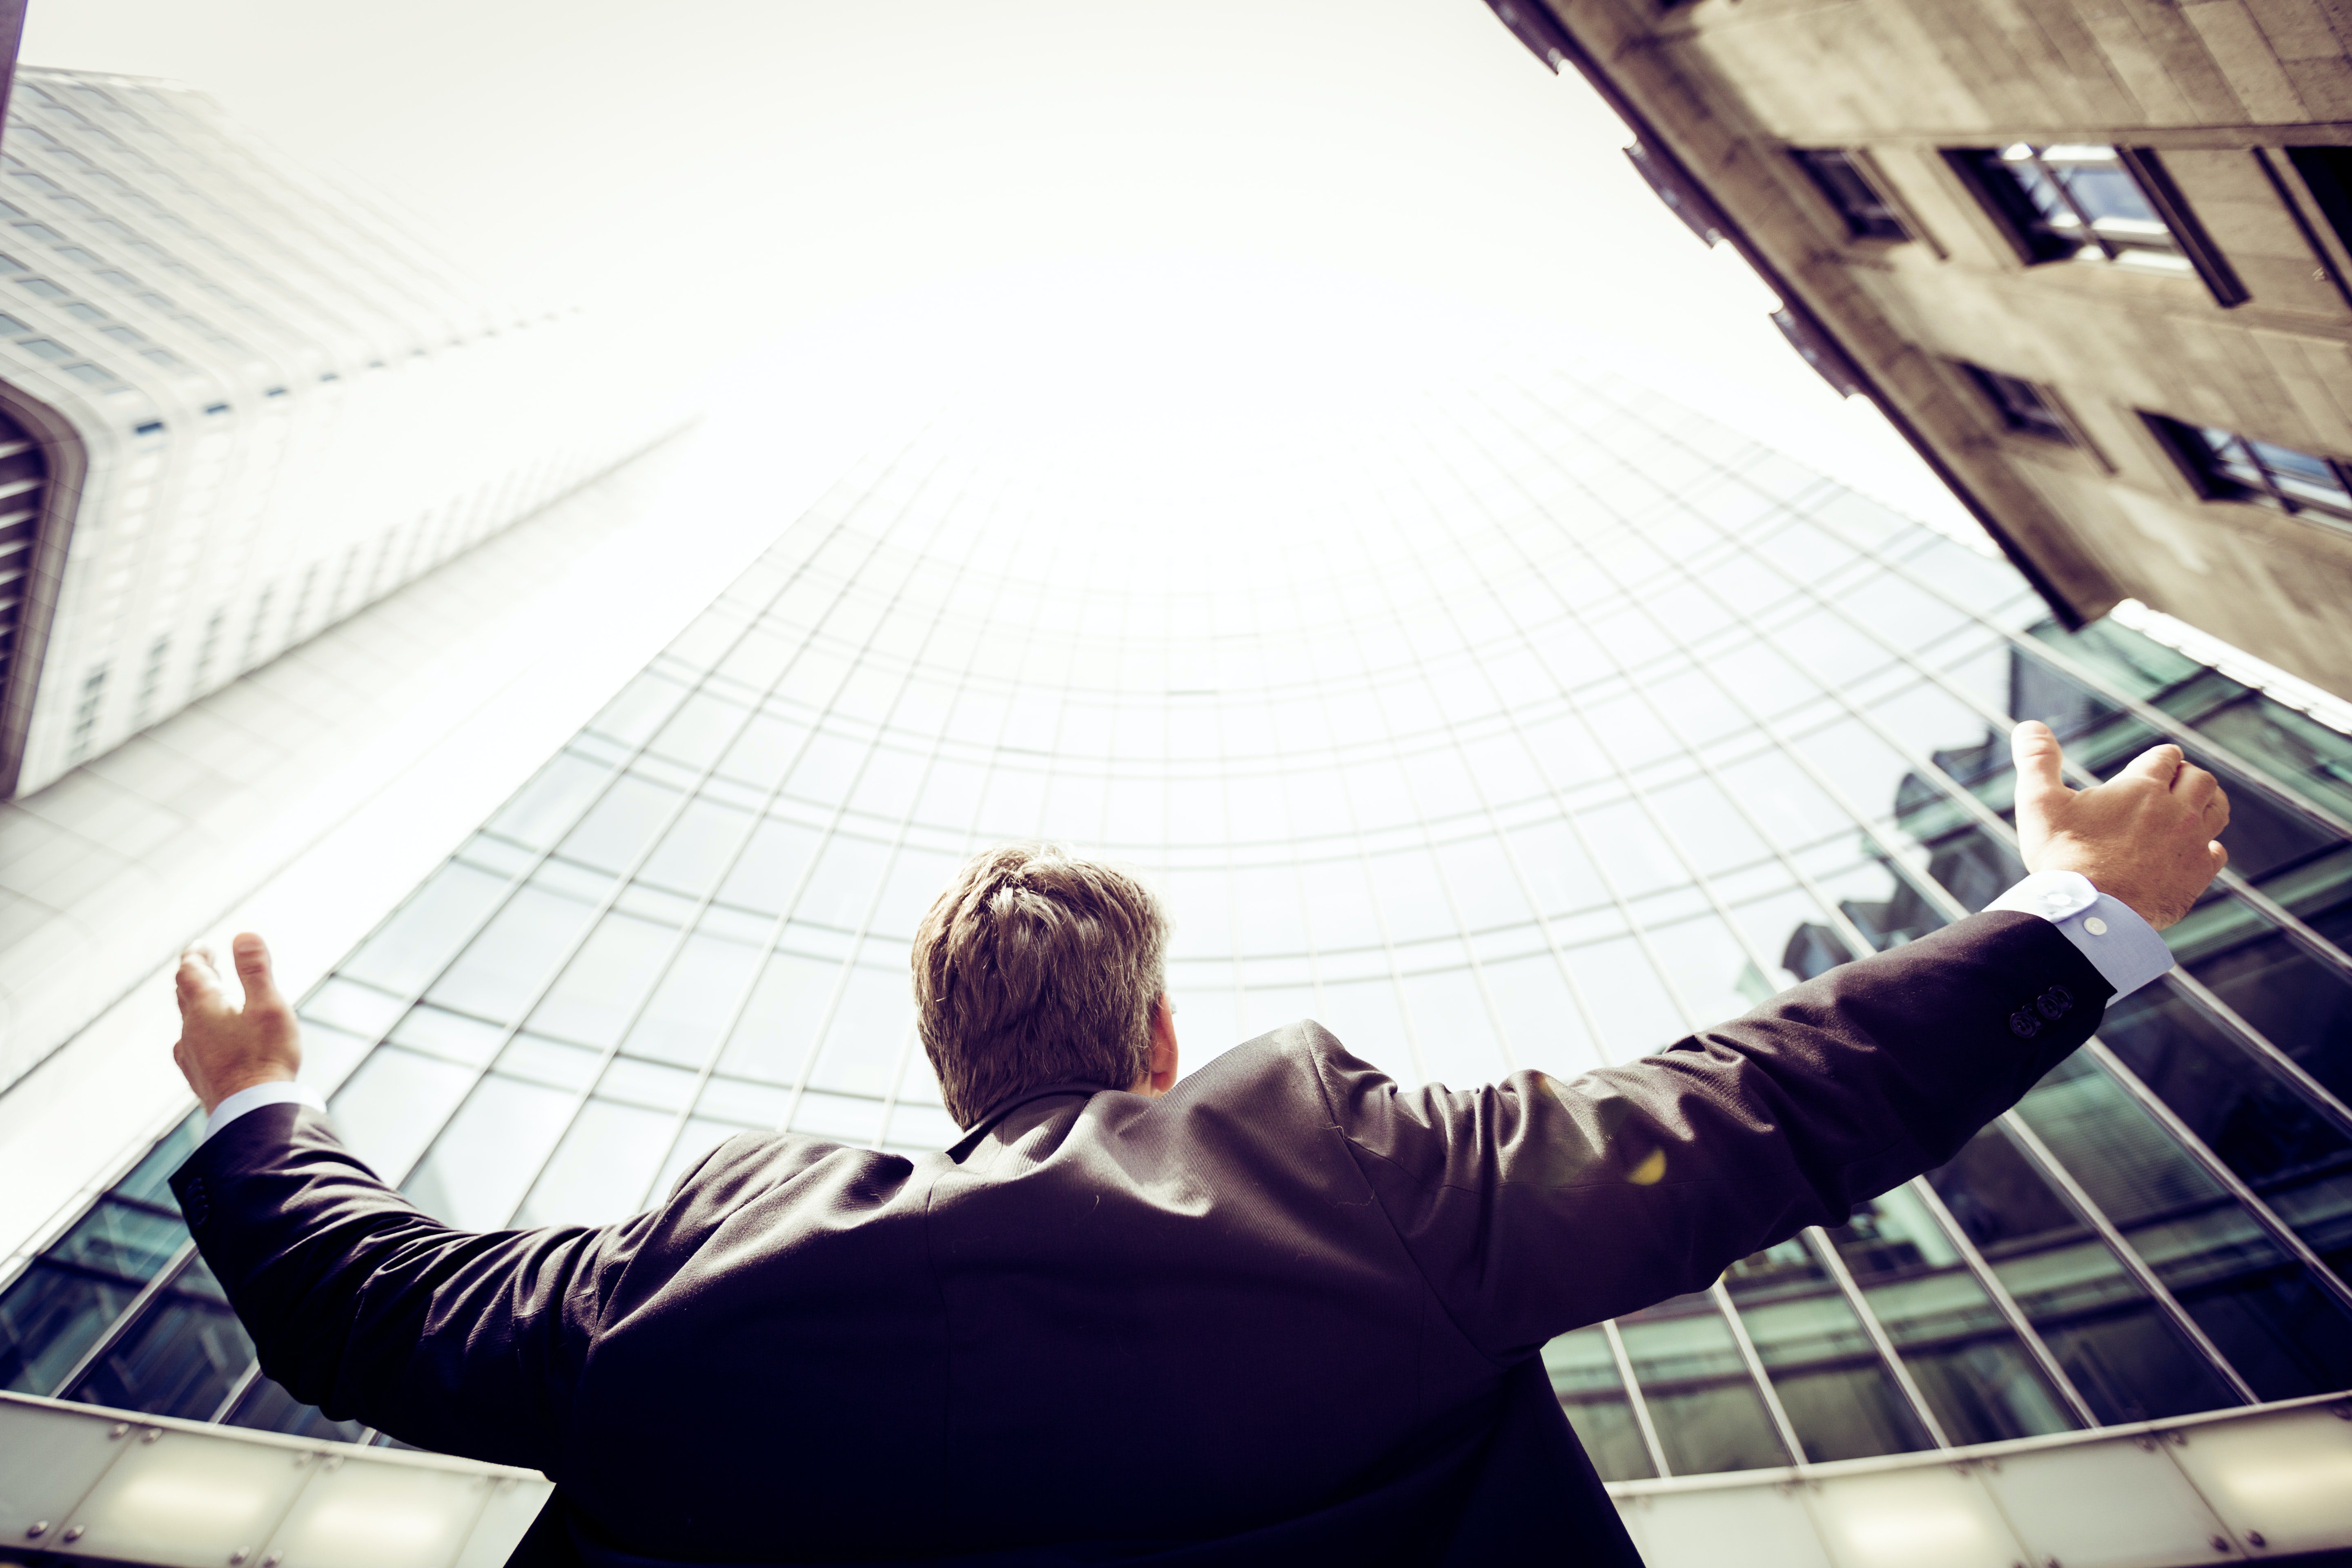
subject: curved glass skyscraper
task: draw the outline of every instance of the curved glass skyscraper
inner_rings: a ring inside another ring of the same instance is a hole
[[[1469,1083],[1528,1067],[1563,1076],[1643,1054],[1841,962],[1916,937],[1981,905],[2016,877],[2004,733],[2017,716],[2052,721],[2086,779],[2169,737],[2230,785],[2234,868],[2171,936],[2182,969],[2113,1010],[2100,1037],[1943,1169],[1733,1268],[1713,1289],[1566,1335],[1546,1352],[1556,1388],[1606,1479],[1627,1481],[1961,1447],[2352,1388],[2352,739],[2112,624],[2062,633],[2015,573],[1624,383],[1559,374],[1452,388],[1344,448],[1221,500],[1174,474],[1138,474],[1132,508],[1000,456],[985,422],[943,423],[845,478],[464,845],[305,1001],[310,1064],[346,1139],[426,1208],[471,1227],[606,1221],[645,1204],[719,1138],[760,1128],[920,1151],[955,1135],[913,1033],[907,952],[916,921],[961,856],[992,839],[1047,837],[1145,868],[1177,921],[1171,977],[1188,1061],[1304,1015],[1403,1079]],[[159,1146],[0,1297],[0,1381],[19,1391],[321,1436],[333,1429],[264,1380],[161,1188],[194,1124]]]

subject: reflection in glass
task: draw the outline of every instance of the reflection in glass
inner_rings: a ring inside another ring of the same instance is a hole
[[[2067,1430],[2076,1426],[2061,1398],[1916,1192],[1906,1184],[1861,1206],[1848,1223],[1827,1233],[1895,1346],[1946,1434],[1954,1443],[1969,1444]]]
[[[1541,1355],[1552,1387],[1593,1465],[1603,1481],[1649,1479],[1656,1474],[1602,1329],[1594,1326],[1559,1337],[1546,1345]]]
[[[1617,1320],[1634,1377],[1654,1424],[1668,1467],[1677,1475],[1784,1466],[1791,1460],[1776,1434],[1764,1401],[1711,1294],[1699,1291]]]
[[[1817,1462],[1932,1447],[1932,1440],[1877,1353],[1854,1310],[1802,1238],[1794,1238],[1736,1263],[1723,1277],[1752,1342],[1809,1459]]]
[[[135,1321],[60,1395],[66,1398],[152,1414],[195,1419],[210,1419],[253,1360],[253,1348],[208,1267],[197,1257],[142,1309]]]
[[[2134,1421],[2232,1405],[2238,1399],[2086,1225],[2083,1223],[1997,1126],[1977,1135],[1951,1163],[1929,1173],[1927,1179],[2103,1423]]]

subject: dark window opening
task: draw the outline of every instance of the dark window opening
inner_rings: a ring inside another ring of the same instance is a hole
[[[2146,416],[2208,499],[2244,500],[2272,505],[2291,513],[2311,512],[2339,521],[2352,521],[2352,460],[2324,457],[2221,429],[2151,415]]]
[[[1791,150],[1792,155],[1843,220],[1852,238],[1901,241],[1912,237],[1897,213],[1883,199],[1873,181],[1851,151],[1837,149]]]
[[[2074,444],[2074,433],[2042,388],[2024,379],[1965,363],[1961,366],[2009,430],[2069,445]]]
[[[2305,184],[2339,240],[2348,248],[2352,248],[2352,147],[2332,146],[2306,146],[2286,148],[2286,155]]]

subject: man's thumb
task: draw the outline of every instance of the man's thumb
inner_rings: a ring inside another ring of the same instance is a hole
[[[249,1011],[257,1006],[283,1005],[282,1000],[276,987],[269,952],[264,941],[257,933],[245,932],[235,937],[232,945],[234,963],[242,984],[246,1008]]]
[[[2049,727],[2038,721],[2025,721],[2017,725],[2011,735],[2012,754],[2017,778],[2016,791],[2021,826],[2029,815],[2038,821],[2044,819],[2054,805],[2070,793],[2063,779],[2061,745]]]

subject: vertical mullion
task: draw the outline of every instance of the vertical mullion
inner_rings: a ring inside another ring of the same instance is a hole
[[[1600,1325],[1622,1383],[1643,1445],[1659,1479],[1667,1479],[1673,1476],[1644,1394],[1636,1377],[1621,1332],[1613,1320],[1603,1320]]]

